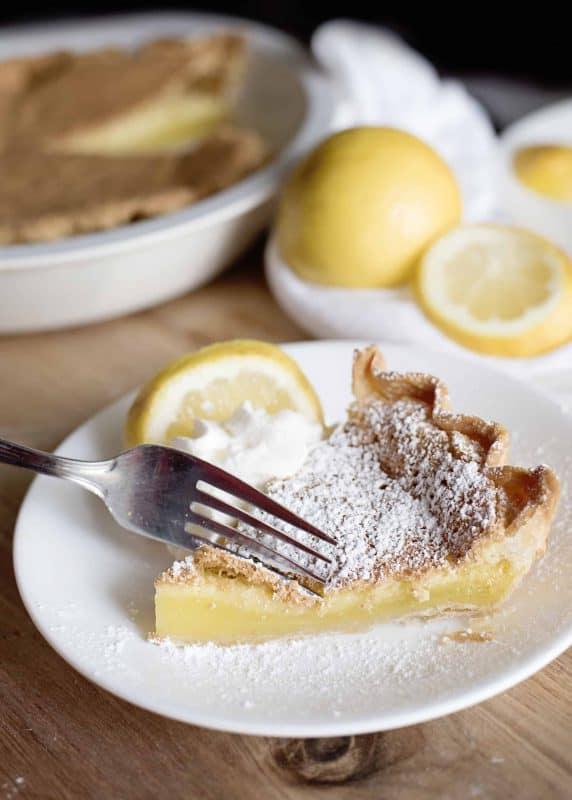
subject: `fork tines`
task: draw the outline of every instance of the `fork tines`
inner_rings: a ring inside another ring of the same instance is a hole
[[[323,585],[325,578],[310,565],[300,563],[274,547],[268,542],[250,535],[243,529],[238,529],[212,519],[207,512],[214,511],[238,520],[258,532],[278,540],[327,564],[332,563],[330,558],[305,542],[300,541],[245,510],[210,493],[209,489],[222,491],[251,506],[254,511],[259,510],[330,545],[335,545],[335,540],[261,492],[221,469],[193,457],[200,467],[198,479],[194,490],[189,521],[211,533],[244,546],[254,555],[265,561],[277,562],[288,572],[300,572]],[[203,538],[211,545],[215,542],[193,531],[193,535]],[[198,483],[207,485],[200,489]]]
[[[331,563],[331,559],[322,553],[299,541],[244,510],[225,502],[217,497],[197,488],[195,495],[195,501],[201,505],[235,518],[259,531],[275,537],[309,554],[314,557],[327,563]]]
[[[324,584],[324,576],[319,574],[310,568],[273,549],[256,538],[248,536],[244,532],[230,526],[202,516],[192,510],[190,518],[190,522],[203,528],[209,533],[217,535],[246,547],[250,553],[260,558],[263,563],[270,561],[273,568],[277,562],[282,568],[286,572],[302,573],[319,583]],[[192,535],[202,539],[210,545],[214,544],[220,546],[220,544],[212,541],[208,536],[202,537],[193,528]]]
[[[222,490],[249,504],[266,512],[272,516],[312,535],[330,544],[335,545],[336,541],[315,526],[301,518],[260,491],[241,480],[223,470],[193,456],[193,461],[200,462],[201,473],[198,480],[210,484],[213,488]]]

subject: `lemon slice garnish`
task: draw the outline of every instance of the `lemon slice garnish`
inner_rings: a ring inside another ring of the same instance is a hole
[[[319,398],[308,380],[295,361],[276,345],[252,340],[235,340],[215,344],[184,356],[170,364],[141,389],[128,414],[125,429],[125,439],[128,447],[148,442],[167,444],[176,436],[188,436],[192,434],[195,418],[219,421],[227,420],[242,403],[248,401],[256,408],[263,408],[271,414],[286,409],[298,411],[313,420],[323,423],[323,415]]]
[[[572,265],[567,255],[539,236],[521,229],[490,225],[460,226],[443,236],[426,252],[421,261],[415,279],[417,296],[422,307],[431,320],[445,333],[465,346],[480,352],[500,356],[533,356],[550,350],[572,339]]]

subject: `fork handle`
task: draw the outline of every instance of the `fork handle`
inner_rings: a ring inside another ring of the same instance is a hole
[[[90,462],[67,458],[31,448],[0,438],[0,462],[34,471],[34,472],[69,480],[79,484],[101,497],[105,494],[100,479],[112,469],[114,461],[102,461]]]

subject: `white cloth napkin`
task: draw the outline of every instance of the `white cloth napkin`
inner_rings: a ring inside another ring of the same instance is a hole
[[[335,20],[322,25],[312,37],[312,50],[317,60],[332,79],[341,99],[342,112],[339,116],[339,127],[361,124],[382,124],[407,130],[431,144],[451,166],[460,184],[466,221],[502,220],[502,214],[496,206],[495,197],[498,156],[498,141],[486,112],[458,81],[441,80],[433,66],[396,36],[386,30],[346,20]],[[318,337],[353,338],[427,345],[487,361],[495,366],[525,379],[531,379],[572,409],[572,343],[549,354],[529,359],[501,359],[478,355],[464,349],[446,337],[424,317],[407,288],[395,290],[342,290],[308,284],[298,278],[280,259],[271,242],[266,257],[269,284],[279,303],[303,328]]]
[[[344,20],[334,20],[318,28],[312,39],[312,49],[315,57],[332,79],[340,94],[344,110],[344,127],[359,124],[381,124],[403,129],[425,140],[439,152],[455,172],[461,188],[465,220],[482,220],[494,212],[494,190],[497,156],[497,138],[486,112],[458,81],[447,80],[441,81],[434,67],[425,59],[402,42],[396,35],[380,28]]]

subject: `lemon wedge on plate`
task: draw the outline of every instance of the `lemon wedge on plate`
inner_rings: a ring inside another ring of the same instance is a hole
[[[226,421],[243,402],[248,401],[255,407],[262,408],[272,414],[284,409],[295,410],[316,421],[323,423],[323,415],[319,398],[308,380],[295,361],[277,346],[255,340],[234,340],[215,344],[186,355],[171,363],[142,388],[130,409],[125,426],[125,440],[128,447],[144,443],[169,444],[174,436],[191,436],[195,418]]]
[[[463,345],[479,352],[499,356],[535,356],[563,344],[572,338],[572,264],[567,255],[545,239],[522,229],[491,225],[460,226],[442,237],[423,255],[415,279],[415,288],[418,299],[427,316],[446,334]]]

